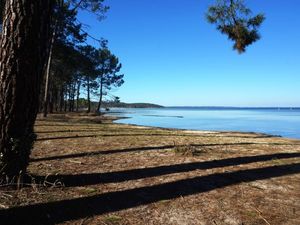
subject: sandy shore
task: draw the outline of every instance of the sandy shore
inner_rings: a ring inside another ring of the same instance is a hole
[[[4,187],[0,187],[0,217],[10,224],[18,223],[27,224],[44,224],[48,223],[77,224],[220,224],[287,224],[300,225],[300,141],[254,133],[196,131],[163,129],[112,123],[115,118],[94,116],[82,114],[70,114],[66,115],[52,115],[46,119],[38,118],[35,128],[38,138],[33,150],[29,171],[34,181],[30,186],[17,191]]]

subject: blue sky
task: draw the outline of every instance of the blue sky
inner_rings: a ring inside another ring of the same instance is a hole
[[[254,13],[264,12],[267,19],[260,30],[262,39],[249,47],[246,53],[241,55],[232,50],[232,42],[217,31],[213,25],[206,23],[205,14],[207,8],[216,0],[106,0],[106,4],[111,6],[106,19],[100,22],[92,15],[83,12],[79,13],[79,20],[89,26],[88,30],[90,34],[98,38],[103,37],[109,41],[109,47],[114,54],[118,56],[123,65],[122,71],[125,75],[125,84],[120,88],[112,93],[120,97],[123,102],[148,102],[171,106],[300,106],[300,18],[300,0],[273,1],[275,0],[245,0]],[[89,44],[98,45],[95,41],[89,40]]]

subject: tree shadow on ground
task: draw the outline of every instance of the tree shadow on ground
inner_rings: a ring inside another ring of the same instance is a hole
[[[171,199],[193,195],[244,182],[250,182],[300,173],[300,163],[295,164],[274,166],[236,171],[227,173],[219,173],[191,178],[172,182],[137,188],[101,194],[93,196],[37,204],[0,210],[0,217],[2,222],[7,225],[14,224],[51,224],[89,217],[131,208],[156,202],[158,201]]]
[[[73,187],[80,186],[93,185],[103,183],[115,183],[152,177],[160,176],[164,175],[177,173],[188,172],[198,170],[203,170],[233,166],[262,162],[273,160],[277,160],[295,158],[300,157],[300,153],[278,153],[276,154],[261,155],[230,158],[217,160],[200,162],[196,162],[180,164],[159,166],[157,167],[141,168],[129,170],[103,173],[78,174],[74,175],[61,175],[39,176],[34,176],[35,182],[40,183],[46,181],[52,183],[59,181],[63,183],[65,187]]]
[[[85,152],[71,154],[65,155],[56,156],[52,156],[40,158],[35,158],[31,159],[31,162],[35,162],[53,160],[64,159],[73,158],[77,158],[91,156],[103,155],[121,153],[137,152],[141,151],[160,150],[174,148],[174,145],[167,145],[163,146],[153,146],[141,147],[124,149],[106,150],[97,151]]]
[[[40,158],[33,158],[29,161],[33,162],[48,161],[55,160],[59,160],[73,158],[90,157],[100,155],[104,155],[122,153],[138,152],[147,151],[156,151],[160,150],[173,149],[176,147],[184,146],[182,145],[166,145],[162,146],[152,146],[140,147],[123,149],[105,150],[95,151],[85,152],[70,154],[65,155],[51,156]],[[233,146],[254,145],[259,145],[264,144],[266,143],[246,142],[240,142],[236,143],[224,143],[218,144],[220,143],[202,144],[191,144],[188,146],[199,147],[206,147],[227,146]],[[279,143],[268,143],[268,145],[287,145],[289,144]]]

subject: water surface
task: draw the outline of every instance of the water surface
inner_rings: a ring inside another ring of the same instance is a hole
[[[254,132],[264,133],[272,135],[277,135],[285,137],[300,139],[300,108],[223,108],[171,107],[165,108],[155,108],[148,109],[126,108],[116,108],[111,110],[112,113],[121,116],[130,117],[126,119],[121,119],[117,121],[118,123],[135,124],[139,125],[160,127],[167,128],[172,128],[198,130],[225,131],[231,131]]]

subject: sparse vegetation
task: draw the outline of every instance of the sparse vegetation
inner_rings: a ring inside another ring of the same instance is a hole
[[[118,223],[122,218],[118,216],[114,215],[109,215],[111,216],[107,216],[105,219],[105,222],[109,224],[118,224]]]
[[[198,156],[205,152],[206,151],[200,148],[201,147],[196,147],[192,145],[184,145],[176,146],[175,144],[174,151],[175,153],[185,156]]]

